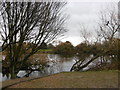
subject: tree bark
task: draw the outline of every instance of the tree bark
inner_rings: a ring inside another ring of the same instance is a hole
[[[11,76],[11,79],[15,79],[17,75],[15,71],[15,67],[14,64],[11,68],[11,74],[10,72]]]

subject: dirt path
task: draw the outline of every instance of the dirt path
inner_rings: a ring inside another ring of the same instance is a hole
[[[10,88],[118,88],[118,71],[96,71],[98,72],[90,71],[92,72],[88,71],[90,72],[74,72],[62,73],[53,75],[46,77],[36,79],[27,81],[25,82],[18,83],[9,87]]]

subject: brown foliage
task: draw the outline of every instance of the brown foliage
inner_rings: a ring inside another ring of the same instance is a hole
[[[66,41],[64,44],[63,42],[58,45],[54,48],[54,53],[63,55],[68,56],[74,55],[75,52],[74,47],[69,41]]]

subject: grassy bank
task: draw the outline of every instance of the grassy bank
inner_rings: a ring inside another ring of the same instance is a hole
[[[49,54],[53,53],[53,49],[40,49],[40,51],[39,49],[37,53],[44,53],[48,54],[49,52]]]
[[[24,82],[14,85],[8,88],[118,88],[118,71],[116,71],[112,70],[114,71],[96,71],[98,72],[94,71],[80,72],[66,72],[53,75],[46,77],[36,79]]]

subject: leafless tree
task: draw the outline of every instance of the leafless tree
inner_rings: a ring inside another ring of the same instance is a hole
[[[112,44],[114,44],[114,39],[115,40],[116,40],[120,37],[118,35],[120,28],[120,24],[118,20],[118,12],[116,8],[115,7],[117,6],[113,7],[112,9],[108,9],[104,11],[101,12],[99,24],[99,28],[97,32],[98,37],[97,38],[97,39],[101,39],[101,42],[105,44],[106,45],[102,45],[101,50],[103,52],[97,53],[96,54],[96,55],[90,58],[89,59],[89,60],[85,62],[85,59],[78,59],[74,65],[72,66],[71,71],[80,71],[84,68],[86,67],[92,62],[96,60],[98,59],[96,58],[103,57],[104,57],[103,59],[105,59],[106,54],[107,55],[111,56],[108,58],[110,59],[111,57],[114,58],[116,58],[120,56],[116,56],[119,54],[115,54],[114,57],[112,56],[114,55],[110,52],[117,52],[116,49],[113,49],[118,47],[117,46],[113,48]],[[98,41],[100,40],[95,40]],[[85,30],[84,28],[83,30]],[[84,35],[83,33],[82,35]]]
[[[67,16],[62,13],[63,6],[65,6],[66,2],[59,2],[55,1],[47,2],[15,2],[11,0],[10,2],[0,2],[0,25],[1,27],[0,32],[2,43],[2,51],[8,50],[8,54],[6,57],[9,63],[8,64],[11,75],[11,78],[15,78],[17,74],[24,64],[29,58],[30,56],[34,54],[40,49],[42,44],[44,43],[48,43],[50,42],[59,36],[63,34],[66,30],[64,26],[65,21]]]
[[[88,31],[88,27],[84,25],[80,25],[80,36],[85,40],[83,41],[87,43],[90,42],[91,34],[91,33],[92,32]]]
[[[114,38],[118,38],[118,32],[120,28],[120,24],[118,22],[118,9],[117,8],[119,7],[115,7],[118,5],[114,5],[113,5],[111,10],[111,8],[107,8],[104,10],[99,13],[101,13],[99,25],[100,28],[98,32],[99,36],[100,37],[104,39],[102,40],[109,41],[110,41]]]

